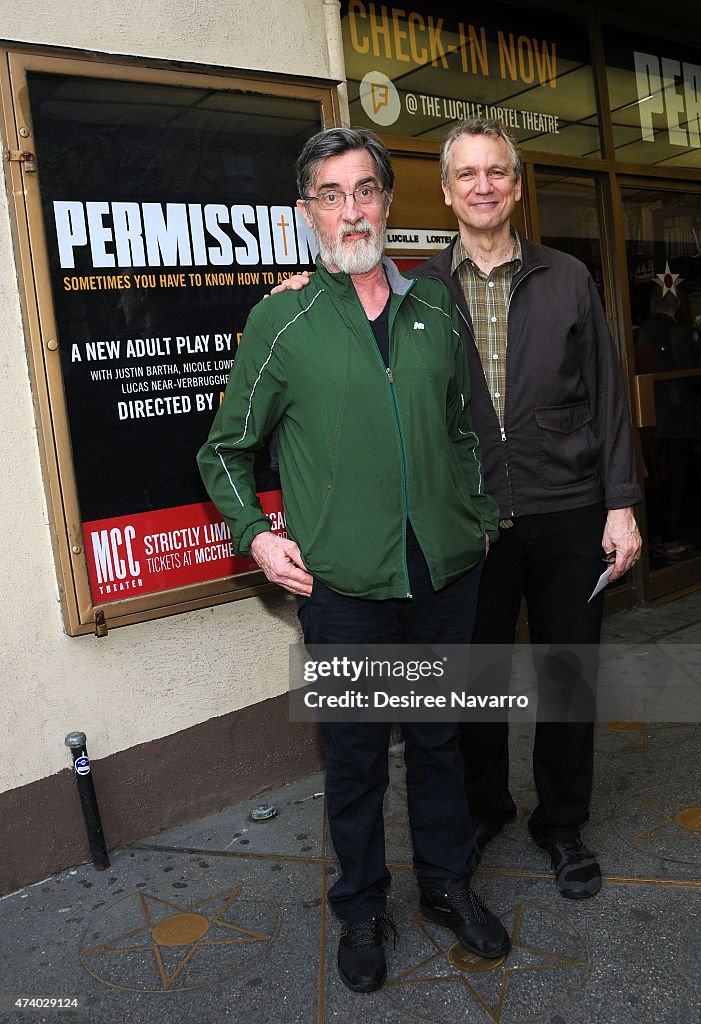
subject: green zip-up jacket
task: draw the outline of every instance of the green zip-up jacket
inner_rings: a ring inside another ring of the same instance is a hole
[[[437,590],[465,574],[483,555],[486,531],[496,537],[498,514],[495,501],[484,493],[482,460],[469,413],[469,384],[466,359],[454,302],[445,286],[433,280],[406,280],[388,259],[383,260],[390,285],[390,371],[385,368],[370,325],[348,275],[330,273],[319,261],[310,285],[300,291],[287,291],[260,302],[249,315],[223,400],[197,461],[208,492],[230,527],[238,554],[247,555],[254,536],[272,527],[257,498],[253,471],[254,455],[275,432],[288,534],[297,543],[310,574],[344,595],[380,600],[410,595],[405,556],[406,520],[410,519]]]

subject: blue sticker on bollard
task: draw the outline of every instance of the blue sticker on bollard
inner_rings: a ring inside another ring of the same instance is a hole
[[[76,759],[74,763],[74,767],[77,774],[82,775],[86,775],[90,773],[90,763],[88,757],[83,756]]]

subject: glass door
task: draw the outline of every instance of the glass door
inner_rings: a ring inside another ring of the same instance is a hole
[[[652,189],[630,185],[621,189],[635,369],[635,413],[643,457],[648,569],[646,598],[660,597],[701,581],[701,518],[698,513],[701,497],[701,193],[660,188]]]
[[[595,282],[610,323],[613,319],[612,311],[615,305],[611,298],[610,285],[611,280],[610,253],[605,244],[605,219],[602,212],[603,191],[595,175],[588,175],[565,170],[560,171],[536,167],[534,177],[535,202],[529,209],[535,206],[534,233],[542,244],[570,254],[585,264]],[[626,606],[633,598],[634,576],[630,573],[607,587],[607,609],[613,611]]]
[[[605,284],[606,277],[602,251],[603,227],[596,178],[580,176],[567,171],[562,172],[538,169],[535,173],[535,196],[537,205],[538,239],[541,243],[573,255],[585,264],[596,284],[605,307],[607,303]]]

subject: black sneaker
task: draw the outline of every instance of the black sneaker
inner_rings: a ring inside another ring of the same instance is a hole
[[[448,883],[438,889],[422,890],[420,904],[421,914],[432,922],[452,929],[462,946],[469,951],[483,958],[497,958],[507,953],[510,948],[509,936],[500,921],[488,909],[476,892],[470,888],[468,883]]]
[[[486,847],[503,829],[506,823],[514,818],[505,819],[495,816],[474,816],[472,820],[474,837],[473,848],[470,858],[470,866],[473,871],[477,868],[484,853]]]
[[[538,838],[535,842],[550,853],[552,866],[555,873],[556,884],[563,897],[570,899],[582,899],[591,897],[598,893],[602,883],[600,866],[592,853],[583,843],[579,835],[556,839]]]
[[[344,923],[338,949],[338,965],[340,977],[345,985],[354,992],[371,992],[381,988],[386,978],[386,962],[383,941],[392,936],[396,947],[397,932],[393,921],[389,915],[383,913],[355,923]]]

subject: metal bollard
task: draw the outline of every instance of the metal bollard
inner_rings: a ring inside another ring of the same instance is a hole
[[[71,751],[75,776],[88,837],[93,866],[98,870],[104,870],[110,867],[103,833],[98,805],[93,783],[90,764],[87,754],[85,733],[76,731],[68,734],[65,738],[65,744]]]

